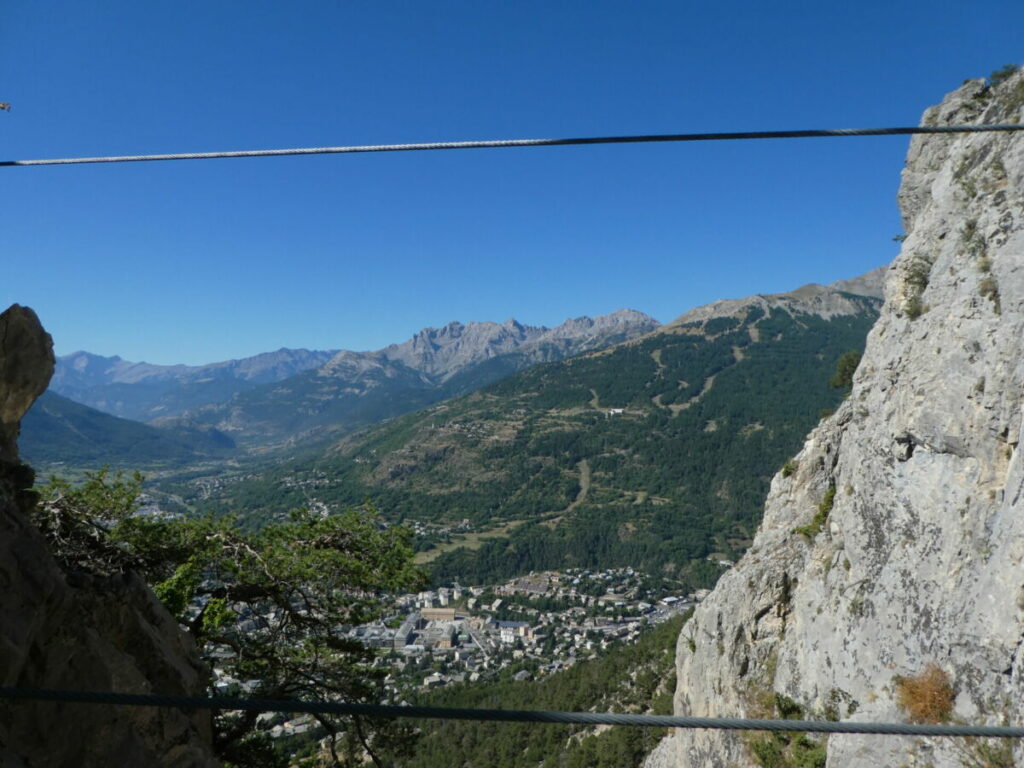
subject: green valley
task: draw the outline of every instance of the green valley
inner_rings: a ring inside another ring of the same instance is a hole
[[[710,305],[644,337],[591,354],[533,367],[478,391],[352,434],[323,453],[277,465],[262,473],[220,477],[213,486],[204,480],[201,505],[196,480],[165,483],[164,488],[198,505],[231,510],[255,526],[291,507],[315,504],[338,507],[370,499],[390,521],[412,524],[420,535],[418,544],[437,579],[481,583],[544,568],[630,565],[679,578],[694,587],[710,584],[721,570],[713,561],[733,559],[749,545],[771,477],[796,450],[823,410],[834,407],[842,395],[827,384],[841,355],[860,347],[877,315],[878,300],[810,285],[793,293]]]
[[[181,420],[168,426],[156,426],[113,416],[69,399],[48,390],[35,403],[23,419],[20,446],[25,457],[41,470],[73,471],[83,469],[97,469],[105,465],[134,469],[165,469],[222,459],[235,453],[235,441],[215,429]]]

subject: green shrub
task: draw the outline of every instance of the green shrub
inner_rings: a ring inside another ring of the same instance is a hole
[[[911,289],[904,308],[905,313],[912,321],[928,310],[921,299],[923,293],[929,284],[932,262],[926,258],[915,257],[907,269],[906,282]]]
[[[928,287],[932,265],[928,260],[921,258],[916,258],[909,267],[907,277],[907,283],[917,290],[919,293],[924,291]]]
[[[837,389],[851,389],[853,376],[862,358],[862,352],[856,349],[852,349],[841,355],[836,364],[835,372],[828,382],[830,387]]]
[[[796,732],[772,732],[772,733],[751,738],[746,742],[758,765],[764,768],[825,768],[827,754],[825,743],[813,740],[807,734]],[[780,719],[795,720],[804,718],[805,709],[799,703],[779,693],[774,693],[772,714]]]
[[[1002,67],[990,73],[988,80],[989,87],[996,87],[1000,85],[1018,71],[1021,68],[1015,64],[1007,64]]]
[[[784,464],[782,468],[781,473],[784,478],[787,478],[794,474],[797,469],[799,465],[797,461],[793,460],[789,460]]]
[[[829,487],[820,503],[813,520],[807,525],[795,528],[794,532],[799,533],[811,541],[821,531],[834,505],[834,501],[836,492],[836,488],[834,484]]]
[[[907,299],[905,306],[905,313],[909,319],[914,320],[921,316],[926,310],[925,306],[919,296],[912,296]]]
[[[962,768],[1014,768],[1018,765],[1013,755],[1013,739],[986,739],[966,737],[959,747],[954,747],[960,754]]]

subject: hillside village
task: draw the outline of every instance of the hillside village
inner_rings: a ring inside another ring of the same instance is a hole
[[[380,622],[345,629],[346,636],[383,651],[374,664],[389,668],[386,688],[393,703],[404,703],[419,692],[451,685],[508,677],[517,681],[535,680],[567,669],[581,661],[594,658],[614,644],[632,644],[653,627],[689,610],[707,595],[708,589],[684,595],[663,588],[649,588],[650,577],[630,567],[595,571],[575,569],[534,573],[491,587],[447,587],[396,596]],[[264,718],[272,738],[298,736],[315,726],[312,717],[269,718]],[[256,683],[236,680],[215,669],[217,690],[223,694],[247,690]]]

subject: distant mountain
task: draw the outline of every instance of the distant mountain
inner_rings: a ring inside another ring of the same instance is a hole
[[[518,353],[526,353],[531,360],[546,361],[623,341],[658,328],[659,323],[646,314],[632,310],[620,310],[614,313],[596,318],[582,317],[568,320],[554,329],[538,326],[526,326],[511,318],[502,324],[490,322],[450,323],[441,329],[425,328],[403,344],[391,345],[371,355],[376,358],[403,365],[443,383],[467,368],[485,361]]]
[[[80,351],[59,358],[49,389],[63,396],[113,415],[141,421],[179,415],[190,409],[211,403],[223,402],[235,394],[260,384],[276,382],[325,363],[337,352],[283,349],[242,359],[199,366],[175,365],[158,365],[130,362],[117,357],[104,357]]]
[[[471,539],[437,533],[446,551],[432,562],[438,577],[482,582],[537,568],[633,565],[700,582],[718,573],[706,556],[734,557],[744,549],[757,523],[769,479],[799,446],[824,409],[835,407],[843,395],[827,385],[840,355],[852,348],[862,348],[881,301],[813,284],[789,293],[713,303],[641,337],[596,352],[532,367],[469,394],[352,434],[325,452],[220,485],[214,496],[251,520],[266,520],[291,507],[317,501],[340,507],[372,498],[391,520],[419,521],[440,532],[467,519],[477,531]],[[173,492],[187,497],[200,489],[178,483]],[[478,550],[454,549],[460,541],[470,541]]]
[[[790,314],[812,314],[824,319],[859,314],[865,307],[864,298],[877,299],[872,305],[880,305],[882,286],[886,267],[881,267],[859,277],[834,283],[828,286],[811,283],[789,292],[777,294],[759,294],[748,298],[720,300],[692,309],[664,327],[668,329],[705,322],[710,319],[737,316],[743,314],[751,307],[757,307],[766,312],[777,309]]]
[[[834,290],[874,297],[880,299],[884,299],[884,282],[889,269],[889,265],[883,265],[858,277],[847,280],[842,280],[831,283],[828,287]]]
[[[75,468],[97,468],[108,465],[133,469],[144,469],[160,466],[174,467],[227,456],[234,452],[234,443],[230,438],[215,430],[201,425],[176,425],[170,428],[161,428],[112,416],[68,399],[48,390],[35,403],[23,418],[19,443],[21,455],[37,468],[48,469],[58,465]]]
[[[451,323],[441,328],[426,328],[405,342],[373,352],[341,351],[321,366],[275,383],[258,386],[238,393],[225,403],[207,405],[187,413],[188,418],[217,428],[250,447],[341,432],[394,417],[455,395],[466,393],[530,366],[602,348],[652,332],[659,325],[655,319],[631,309],[595,318],[583,317],[569,320],[554,329],[524,325],[512,319],[500,324],[491,322]]]

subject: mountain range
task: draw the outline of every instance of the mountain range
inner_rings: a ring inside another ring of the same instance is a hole
[[[51,389],[60,395],[113,415],[148,421],[154,427],[182,430],[198,427],[215,430],[248,449],[266,449],[269,445],[343,431],[398,415],[448,397],[467,392],[528,366],[604,347],[648,333],[660,325],[653,318],[636,311],[622,310],[608,315],[572,319],[555,328],[524,325],[516,321],[451,323],[439,329],[425,328],[406,341],[374,352],[282,350],[249,358],[201,366],[160,366],[79,352],[59,358]]]
[[[371,499],[390,520],[415,523],[425,533],[418,544],[440,580],[487,581],[537,568],[632,565],[709,582],[717,572],[705,557],[732,558],[744,549],[757,523],[768,481],[826,409],[836,407],[843,394],[827,384],[841,354],[860,347],[877,316],[880,299],[812,284],[788,293],[717,302],[694,310],[643,336],[575,357],[538,364],[469,393],[351,433],[298,458],[218,476],[161,482],[160,489],[197,509],[209,504],[233,511],[255,525],[295,507],[317,502],[337,509]],[[470,537],[445,533],[460,526],[474,531]],[[476,549],[458,548],[469,541]]]
[[[105,357],[82,351],[59,357],[49,388],[58,394],[111,415],[138,421],[177,416],[193,408],[229,399],[234,394],[259,385],[280,381],[303,371],[323,365],[337,352],[283,349],[247,358],[198,366],[153,364],[127,361],[117,356]]]

